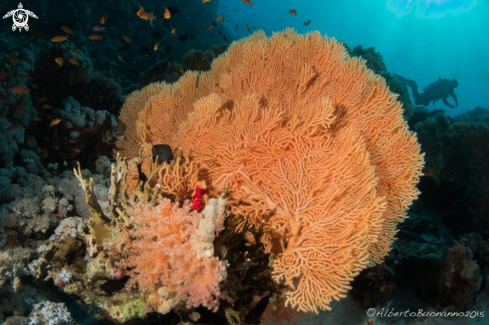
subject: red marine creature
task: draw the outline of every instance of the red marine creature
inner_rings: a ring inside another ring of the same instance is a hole
[[[193,194],[191,209],[192,210],[200,212],[204,207],[203,201],[202,200],[202,196],[209,193],[209,189],[208,188],[204,189],[201,189],[198,185],[195,192],[194,196]]]

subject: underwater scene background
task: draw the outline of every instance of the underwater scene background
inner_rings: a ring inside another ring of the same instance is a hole
[[[257,0],[23,1],[0,0],[0,201],[0,324],[376,324],[488,324],[489,286],[489,64],[489,2],[480,0],[264,1]]]

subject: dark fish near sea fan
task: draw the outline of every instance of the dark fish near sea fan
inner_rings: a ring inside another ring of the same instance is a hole
[[[165,162],[170,163],[170,161],[174,159],[173,158],[172,150],[170,146],[166,144],[159,144],[157,145],[153,145],[152,149],[153,160],[154,162],[157,156],[159,160],[159,162]]]

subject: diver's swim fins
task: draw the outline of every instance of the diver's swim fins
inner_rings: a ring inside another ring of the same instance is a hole
[[[413,80],[408,79],[401,76],[395,73],[392,74],[401,81],[407,84],[412,87],[416,86],[417,88],[417,85],[415,81]]]

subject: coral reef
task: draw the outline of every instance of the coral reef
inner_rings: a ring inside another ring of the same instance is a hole
[[[452,247],[448,248],[444,253],[442,259],[438,261],[434,261],[429,269],[430,271],[420,284],[420,288],[427,287],[420,291],[420,295],[427,300],[438,309],[461,311],[465,311],[470,303],[474,302],[475,296],[481,287],[482,279],[479,266],[473,258],[471,249],[459,243],[455,243]]]
[[[46,160],[61,167],[67,165],[74,166],[76,159],[82,159],[89,164],[89,167],[93,168],[97,159],[102,155],[112,151],[117,135],[116,131],[118,123],[115,117],[105,110],[94,110],[88,107],[84,107],[71,96],[62,101],[60,107],[52,110],[52,116],[60,119],[59,123],[44,133],[47,138],[39,141],[39,145],[45,146]]]
[[[489,185],[489,166],[485,158],[489,153],[488,143],[489,139],[489,127],[483,123],[459,122],[447,116],[441,110],[429,114],[426,119],[417,123],[415,127],[422,148],[426,155],[426,166],[433,171],[433,175],[422,179],[419,186],[422,192],[421,199],[428,207],[435,209],[444,216],[448,226],[460,235],[466,232],[477,232],[483,235],[487,235],[489,228],[487,221],[489,199],[487,189]],[[471,115],[470,110],[465,116]],[[464,214],[464,219],[459,217]]]
[[[472,110],[469,110],[459,115],[454,118],[456,121],[468,123],[483,123],[487,125],[489,125],[489,109],[485,108],[479,106]]]
[[[416,186],[423,162],[415,136],[407,128],[397,96],[388,91],[384,80],[365,67],[364,60],[349,58],[342,44],[326,39],[315,33],[299,36],[290,29],[268,39],[260,32],[233,44],[226,53],[213,62],[211,71],[203,73],[188,72],[173,85],[153,84],[129,96],[122,110],[120,119],[126,134],[116,142],[125,157],[133,155],[144,145],[148,147],[161,143],[183,148],[185,157],[210,169],[203,176],[212,197],[225,185],[229,185],[233,194],[228,203],[234,213],[239,211],[257,226],[264,220],[267,227],[275,227],[276,231],[264,235],[267,251],[278,254],[273,266],[275,279],[288,285],[287,302],[299,310],[310,311],[328,309],[331,301],[343,297],[349,288],[349,281],[369,264],[378,264],[387,253],[394,238],[396,224],[405,218],[405,211],[417,194]],[[344,249],[328,250],[329,245],[338,245]],[[286,49],[288,56],[281,55]]]
[[[48,98],[52,106],[58,106],[65,98],[65,94],[69,94],[83,106],[88,106],[95,110],[105,110],[113,114],[117,112],[123,101],[120,86],[111,79],[103,76],[94,69],[90,58],[76,48],[75,44],[69,42],[62,45],[52,48],[47,52],[41,54],[36,64],[33,73],[33,81],[40,87],[32,93],[40,98],[44,97]],[[63,58],[67,63],[60,67],[54,60],[59,57]],[[76,58],[78,64],[72,64],[67,61],[71,58]],[[72,49],[76,49],[80,55],[73,52]]]
[[[30,178],[37,175],[46,178],[50,177],[50,173],[56,173],[68,167],[77,159],[83,159],[91,164],[101,155],[111,151],[116,136],[113,132],[117,126],[117,119],[108,113],[106,109],[115,111],[121,104],[120,87],[111,80],[97,75],[89,58],[74,47],[74,43],[66,43],[47,50],[44,43],[38,44],[34,43],[19,51],[0,56],[1,71],[2,91],[7,94],[0,101],[0,193],[2,202],[8,202],[10,191],[13,185],[27,185]],[[96,109],[81,106],[73,97],[68,97],[66,93],[71,93],[82,102],[92,104]],[[66,64],[60,67],[53,58],[57,55],[66,60]],[[34,57],[35,52],[44,52],[39,58]]]
[[[402,301],[409,301],[408,305],[412,307],[442,311],[464,311],[472,309],[479,309],[487,303],[487,294],[488,286],[486,281],[489,269],[489,242],[476,233],[466,234],[459,238],[445,226],[443,218],[426,208],[423,202],[418,200],[409,213],[409,218],[399,226],[398,238],[381,268],[387,267],[395,273],[395,289],[392,298],[389,302],[392,308],[404,306]],[[357,293],[362,304],[362,298],[370,298],[372,292],[379,288],[370,287]],[[355,283],[353,285],[352,296],[355,290]],[[363,281],[357,278],[355,282]],[[374,275],[377,270],[373,269]]]
[[[437,290],[440,296],[436,302],[442,307],[452,306],[455,311],[462,311],[466,309],[466,305],[474,298],[475,294],[480,288],[482,279],[479,273],[479,267],[473,259],[472,251],[468,248],[457,243],[446,251],[441,261],[441,268],[438,283],[439,288]]]
[[[31,306],[44,300],[59,301],[55,290],[47,284],[51,280],[65,286],[73,282],[74,269],[84,264],[83,259],[86,250],[85,237],[88,232],[87,222],[90,216],[89,208],[86,204],[83,192],[78,185],[78,181],[72,172],[65,172],[58,177],[51,178],[46,181],[38,176],[29,175],[26,186],[11,185],[6,196],[7,203],[0,208],[0,304],[4,307],[1,311],[3,315],[23,317],[28,315]],[[104,198],[105,179],[99,175],[93,175],[95,192],[99,197]],[[83,171],[86,178],[91,174],[87,171]]]
[[[5,201],[4,195],[8,192],[10,185],[16,184],[21,185],[27,183],[27,178],[37,175],[48,176],[49,174],[37,152],[37,141],[30,133],[30,127],[34,118],[38,115],[31,98],[30,93],[33,87],[37,87],[32,81],[32,72],[34,68],[34,55],[31,47],[16,51],[12,51],[8,54],[0,53],[0,73],[1,77],[0,102],[0,201]]]
[[[41,277],[49,266],[45,280],[52,279],[55,285],[68,294],[80,297],[87,307],[97,306],[96,315],[120,322],[138,318],[150,317],[152,312],[187,321],[210,318],[214,324],[241,324],[246,312],[251,310],[256,296],[261,296],[268,291],[280,294],[279,288],[271,279],[271,255],[264,252],[264,245],[261,241],[263,234],[272,230],[262,227],[250,227],[243,218],[229,215],[225,210],[228,193],[227,188],[218,199],[202,197],[205,205],[201,213],[190,208],[191,189],[199,184],[205,188],[205,184],[197,182],[203,167],[191,162],[180,153],[171,163],[154,160],[142,169],[145,158],[141,153],[132,161],[118,157],[116,164],[111,164],[110,188],[106,191],[97,190],[94,178],[86,179],[87,173],[78,168],[74,173],[86,195],[86,203],[91,207],[89,220],[78,217],[65,218],[57,227],[48,244],[39,249],[33,275]],[[128,195],[127,173],[132,167],[138,171],[139,183]],[[255,239],[255,245],[248,245],[244,239],[251,233]],[[159,174],[159,183],[153,186],[151,180]],[[98,171],[105,173],[103,158]],[[15,283],[15,278],[7,278],[8,281]]]

